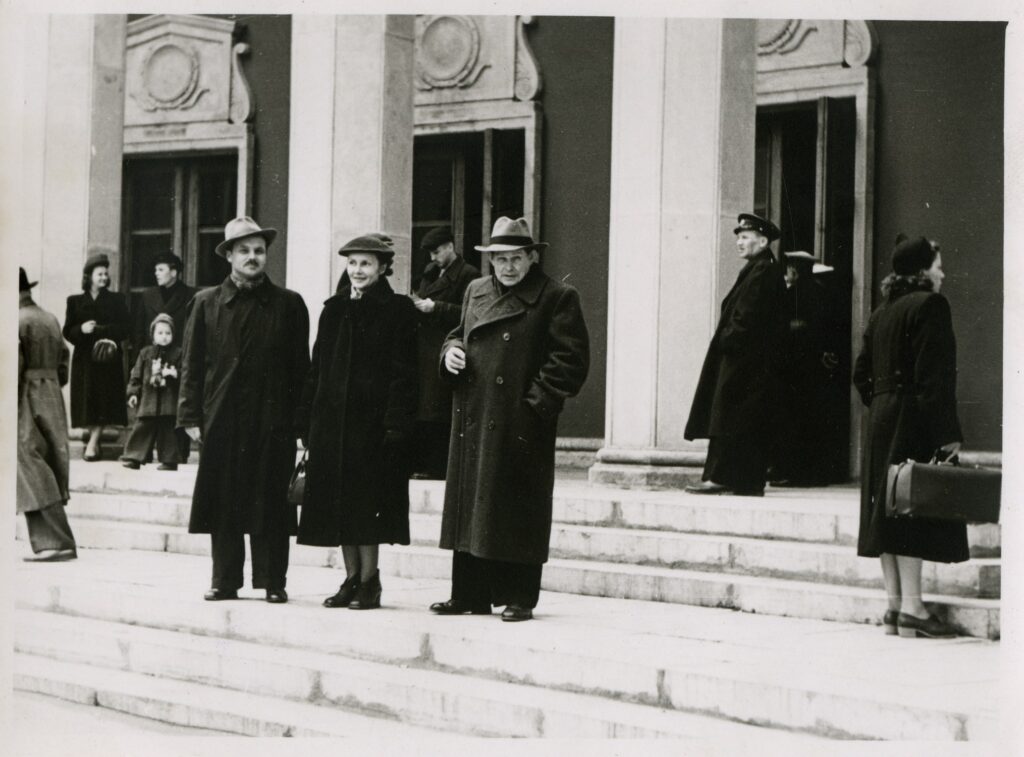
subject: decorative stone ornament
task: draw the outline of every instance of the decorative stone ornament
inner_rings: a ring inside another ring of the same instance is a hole
[[[434,88],[471,87],[490,64],[480,62],[480,31],[474,19],[468,16],[432,16],[425,19],[419,38],[419,52],[416,71],[419,89],[429,90]]]
[[[141,67],[141,86],[137,87],[133,95],[143,109],[149,111],[164,109],[187,109],[192,107],[195,103],[208,89],[198,87],[199,73],[199,60],[198,55],[191,45],[168,43],[150,48]]]
[[[757,70],[761,73],[785,70],[830,67],[857,67],[866,65],[871,60],[875,45],[874,35],[869,22],[861,21],[786,19],[762,19],[757,21]]]

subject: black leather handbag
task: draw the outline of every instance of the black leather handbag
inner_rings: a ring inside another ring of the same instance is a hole
[[[308,454],[307,448],[296,465],[290,480],[288,490],[288,503],[299,508],[303,503],[306,478],[306,469]]]
[[[1001,503],[1001,472],[993,469],[949,463],[923,463],[908,460],[902,463],[890,465],[887,476],[886,501],[886,515],[892,517],[925,518],[980,523],[998,523]]]

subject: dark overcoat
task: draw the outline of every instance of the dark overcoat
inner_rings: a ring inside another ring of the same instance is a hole
[[[409,298],[395,294],[386,279],[379,279],[355,301],[348,286],[326,302],[319,323],[310,371],[305,386],[300,417],[304,419],[309,446],[305,488],[298,543],[321,546],[389,544],[409,544],[409,444],[416,411],[416,310]]]
[[[123,297],[104,288],[94,300],[89,292],[68,297],[63,335],[75,347],[71,363],[71,422],[73,427],[84,428],[94,426],[126,424],[125,387],[123,341],[129,337],[130,323],[128,310]],[[117,343],[117,352],[109,362],[95,363],[92,358],[93,345],[100,339],[109,339]],[[96,328],[89,335],[82,332],[81,325],[90,320],[96,320]]]
[[[197,290],[180,280],[166,290],[168,295],[165,301],[160,286],[154,286],[144,289],[135,304],[135,313],[133,318],[132,351],[133,356],[137,356],[140,351],[150,343],[150,327],[157,315],[164,313],[172,317],[174,324],[174,335],[171,344],[179,346],[182,344],[188,315],[188,306]]]
[[[467,288],[459,324],[442,347],[440,369],[454,384],[452,428],[440,546],[488,559],[539,565],[547,560],[551,525],[556,426],[565,399],[577,395],[589,370],[589,339],[577,290],[547,277],[535,264],[517,286],[502,294],[493,276],[475,280]],[[466,351],[467,367],[454,377],[445,370],[443,356],[454,345]]]
[[[719,436],[744,435],[769,436],[776,393],[775,366],[782,329],[781,299],[784,288],[783,271],[767,248],[748,261],[740,272],[735,283],[722,303],[720,319],[706,354],[684,435],[689,440]]]
[[[426,271],[417,291],[418,297],[434,300],[434,310],[429,313],[417,312],[419,324],[418,337],[418,351],[419,403],[417,419],[421,421],[450,423],[451,417],[451,387],[439,377],[437,367],[437,356],[449,332],[459,324],[463,299],[469,283],[480,276],[479,270],[459,257],[438,276],[436,269]]]
[[[127,390],[127,397],[138,396],[140,401],[136,407],[136,417],[150,417],[169,416],[174,418],[177,412],[179,383],[181,374],[181,348],[173,345],[161,347],[149,345],[139,353],[129,379]],[[164,366],[172,366],[178,371],[178,376],[165,376],[165,386],[155,386],[150,382],[153,374],[152,367],[154,359],[159,359]]]
[[[236,526],[248,534],[285,529],[296,534],[297,522],[295,508],[287,503],[287,491],[296,456],[297,419],[296,412],[309,365],[307,309],[299,294],[275,285],[267,279],[252,291],[240,291],[228,276],[221,285],[200,291],[193,299],[184,339],[177,420],[178,428],[201,427],[202,443],[189,523],[189,533],[207,533]]]
[[[956,407],[956,348],[949,303],[941,294],[920,290],[903,293],[895,292],[871,315],[864,337],[862,351],[856,360],[853,381],[868,410],[867,437],[863,446],[860,525],[857,554],[874,558],[883,553],[911,556],[938,562],[959,562],[969,559],[966,524],[948,521],[886,517],[884,505],[888,465],[906,460],[929,461],[940,446],[963,440]]]
[[[68,382],[68,352],[57,318],[30,301],[19,306],[18,438],[17,455],[17,512],[39,511],[53,505],[65,503],[69,497],[68,482],[69,456],[66,411],[61,387]]]

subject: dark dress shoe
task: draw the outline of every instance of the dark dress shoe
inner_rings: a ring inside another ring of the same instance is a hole
[[[322,604],[326,607],[331,608],[341,608],[348,607],[355,597],[360,585],[359,580],[359,576],[355,575],[346,579],[341,585],[337,593],[325,599]]]
[[[466,603],[458,600],[450,599],[446,601],[434,603],[428,608],[432,613],[440,615],[460,615],[464,614],[485,615],[490,615],[492,611],[489,605],[477,607],[473,607]]]
[[[716,495],[731,494],[734,492],[729,487],[709,481],[704,481],[697,484],[687,485],[684,490],[689,493],[695,494]]]
[[[898,633],[900,637],[909,638],[923,637],[932,638],[954,638],[959,635],[955,628],[932,615],[925,619],[920,619],[915,616],[900,612],[897,619]]]
[[[266,602],[271,603],[277,603],[282,604],[288,602],[288,596],[284,588],[279,589],[266,589]]]
[[[141,468],[141,464],[137,461],[133,460],[122,460],[122,466],[126,468],[134,470],[138,470]]]
[[[533,618],[532,609],[520,607],[515,605],[510,605],[505,608],[501,615],[502,621],[511,622],[517,622],[529,620]]]
[[[897,635],[899,610],[890,610],[886,611],[883,617],[883,624],[885,635]]]
[[[22,561],[29,562],[56,562],[72,560],[77,558],[75,550],[71,549],[63,549],[61,550],[44,550],[31,556],[24,557]]]
[[[349,604],[348,609],[353,610],[361,610],[376,609],[380,607],[382,588],[379,575],[378,570],[369,581],[360,583],[357,589],[354,597]]]
[[[161,463],[157,468],[157,470],[162,471],[176,471],[178,468],[178,463]]]
[[[216,588],[210,588],[204,595],[204,599],[207,601],[212,601],[233,600],[238,599],[237,590],[227,590]]]

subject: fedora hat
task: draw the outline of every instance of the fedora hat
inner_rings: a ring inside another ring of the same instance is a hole
[[[29,290],[37,285],[39,281],[33,282],[29,282],[24,267],[19,267],[19,292]]]
[[[485,246],[476,245],[475,249],[482,252],[507,252],[521,250],[542,249],[548,247],[547,243],[534,241],[527,220],[523,217],[514,220],[504,216],[497,219],[494,225],[489,244]]]
[[[272,243],[278,231],[272,228],[261,228],[251,217],[241,216],[228,222],[225,228],[225,240],[215,247],[215,253],[224,258],[234,242],[240,239],[251,236],[261,236],[268,246]]]
[[[782,254],[786,257],[795,260],[800,260],[810,262],[817,262],[817,258],[805,251],[789,251]]]

